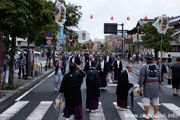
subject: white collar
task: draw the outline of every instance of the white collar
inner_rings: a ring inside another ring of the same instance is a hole
[[[129,74],[128,70],[126,68],[127,73]]]

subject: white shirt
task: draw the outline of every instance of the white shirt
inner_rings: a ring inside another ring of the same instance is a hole
[[[129,73],[127,69],[126,69],[128,76],[128,81],[129,79]]]
[[[89,61],[89,67],[91,67],[91,61]]]
[[[117,60],[117,66],[119,69],[120,60]]]
[[[109,62],[109,56],[107,56],[107,62]]]
[[[104,66],[104,59],[102,63],[101,61],[101,68],[103,72]]]
[[[76,63],[75,62],[74,60],[76,59],[72,58],[72,63]]]

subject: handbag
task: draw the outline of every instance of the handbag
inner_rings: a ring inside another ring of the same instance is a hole
[[[65,103],[62,98],[63,97],[59,98],[59,96],[57,96],[54,103],[54,107],[57,111],[62,112],[63,112],[65,107]]]

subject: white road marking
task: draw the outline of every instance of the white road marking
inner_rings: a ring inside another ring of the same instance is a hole
[[[173,87],[170,85],[166,85],[162,87],[171,88]]]
[[[161,114],[158,110],[158,113],[157,114],[159,118],[157,119],[160,120],[169,120],[165,117],[168,117],[164,114]],[[149,114],[151,118],[154,114],[154,109],[152,105],[151,105],[149,109]],[[144,111],[144,106],[142,102],[137,102],[137,103]],[[152,120],[158,120],[153,118],[152,118]]]
[[[108,84],[108,86],[115,87],[118,85],[116,84]]]
[[[10,119],[18,112],[27,104],[30,102],[28,101],[19,101],[17,102],[5,111],[1,114],[0,115],[0,120],[9,120]]]
[[[26,119],[27,120],[41,120],[49,108],[53,102],[51,101],[44,101],[40,102],[40,103],[35,109]]]
[[[32,88],[24,93],[24,94],[17,98],[15,101],[19,101],[28,94],[34,89],[41,84],[48,78],[52,76],[55,72],[54,72],[48,76],[43,80]]]
[[[162,105],[169,109],[171,111],[176,115],[180,117],[180,108],[177,106],[171,103],[162,103]]]
[[[90,120],[105,120],[104,112],[103,111],[101,102],[99,102],[98,112],[92,113],[90,113]]]
[[[121,111],[119,110],[116,102],[113,102],[114,105],[118,113],[120,118],[122,119],[120,120],[137,120],[135,116],[131,111],[129,108],[127,111]]]

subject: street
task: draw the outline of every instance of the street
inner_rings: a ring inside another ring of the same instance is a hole
[[[54,120],[58,120],[58,118],[60,118],[59,112],[54,109],[54,105],[53,104],[55,99],[58,94],[59,93],[54,91],[54,77],[55,79],[54,72],[44,79],[38,84],[22,95],[18,98],[12,103],[0,112],[0,120]],[[81,88],[82,89],[83,109],[83,120],[143,120],[142,115],[144,112],[143,105],[140,98],[135,99],[134,104],[135,102],[134,109],[132,109],[132,108],[127,111],[122,111],[118,110],[116,103],[116,97],[115,93],[117,84],[109,84],[106,90],[102,90],[101,92],[101,96],[99,100],[100,104],[99,105],[99,111],[95,113],[92,113],[86,112],[85,102],[86,100],[86,94],[85,77],[84,80],[83,84]],[[167,84],[167,80],[166,78],[162,84],[162,90],[160,94],[160,103],[161,105],[159,109],[158,115],[159,115],[163,116],[158,119],[160,120],[179,120],[180,118],[180,106],[179,97],[175,97],[171,94],[173,94],[172,86]],[[138,77],[135,73],[131,73],[130,76],[130,82],[137,85]],[[137,68],[137,65],[133,65],[134,67],[134,71],[138,72],[140,68]],[[150,109],[150,113],[153,113],[153,109],[151,107]],[[131,106],[130,97],[129,95],[129,106]],[[123,62],[124,69],[127,63]]]

